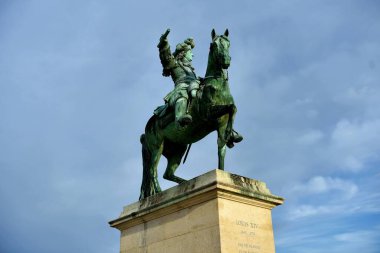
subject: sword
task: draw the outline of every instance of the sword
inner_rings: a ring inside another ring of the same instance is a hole
[[[187,148],[186,153],[184,158],[183,163],[184,164],[186,160],[190,149],[192,144],[189,144]]]

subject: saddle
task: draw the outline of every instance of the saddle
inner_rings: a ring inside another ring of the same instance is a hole
[[[175,115],[174,108],[167,103],[163,105],[159,106],[154,110],[153,114],[159,119],[158,123],[161,128],[164,128],[169,124],[175,120]],[[197,99],[201,99],[204,87],[204,79],[201,79],[201,83],[200,84],[199,89],[197,92]],[[188,105],[188,110],[190,110],[192,106],[192,103],[190,99],[190,103]]]
[[[174,111],[172,107],[170,107],[168,103],[164,103],[166,104],[159,106],[154,110],[153,114],[159,119],[158,122],[160,128],[164,128],[169,124],[175,120],[175,115]]]

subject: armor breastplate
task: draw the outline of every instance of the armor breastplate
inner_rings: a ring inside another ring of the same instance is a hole
[[[171,74],[173,80],[175,84],[176,85],[180,83],[189,83],[197,79],[197,78],[192,68],[178,63],[176,67],[172,69]]]

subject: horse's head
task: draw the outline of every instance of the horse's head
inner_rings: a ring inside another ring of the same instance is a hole
[[[213,29],[211,33],[212,38],[212,42],[210,45],[210,52],[213,58],[214,63],[220,66],[221,68],[226,69],[230,66],[231,56],[230,58],[229,52],[230,42],[228,37],[229,33],[228,29],[227,28],[223,35],[217,35],[214,29]]]

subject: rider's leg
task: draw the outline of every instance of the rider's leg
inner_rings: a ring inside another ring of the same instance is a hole
[[[200,82],[197,80],[190,82],[188,89],[188,92],[192,98],[195,98],[197,95],[198,89],[199,91]]]
[[[175,104],[175,116],[176,122],[178,122],[180,126],[184,126],[189,124],[192,122],[192,118],[191,115],[187,114],[187,99],[183,97],[182,97],[178,99]]]

